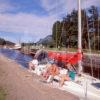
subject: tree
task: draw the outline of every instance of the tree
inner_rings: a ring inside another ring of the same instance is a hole
[[[78,11],[74,10],[70,13],[72,14],[68,14],[65,18],[64,16],[63,20],[65,24],[64,23],[64,28],[66,31],[66,33],[67,41],[66,41],[68,46],[70,47],[74,47],[74,46],[78,44],[76,42],[78,41],[73,41],[72,39],[73,37],[77,39],[74,40],[77,40],[78,33],[77,35],[78,31],[78,20],[77,15],[78,17],[77,12]]]
[[[55,40],[56,46],[57,48],[60,44],[60,46],[66,46],[67,44],[67,47],[77,47],[78,45],[78,12],[77,10],[73,10],[71,13],[66,15],[60,23],[60,21],[56,21],[53,26],[53,39]],[[99,41],[98,37],[100,37],[100,21],[99,14],[97,8],[98,7],[92,6],[87,10],[82,9],[81,11],[82,17],[82,48],[86,49],[89,48],[89,41],[91,44],[91,48],[95,49],[99,49],[100,48],[99,45],[100,41]],[[94,42],[92,40],[93,38]],[[89,32],[89,37],[88,35]],[[98,47],[97,45],[98,43]]]
[[[4,39],[0,38],[0,45],[6,45],[6,41]]]
[[[98,7],[93,6],[92,5],[88,11],[89,15],[90,15],[89,18],[89,31],[91,34],[90,33],[91,38],[95,38],[93,39],[94,41],[93,45],[91,45],[92,49],[94,49],[94,50],[98,48],[96,48],[96,44],[95,40],[96,42],[96,37],[98,34],[98,30],[99,26],[98,28],[99,20],[98,21],[99,17],[99,14],[97,8]]]
[[[88,25],[87,27],[88,21],[88,17],[85,10],[83,8],[82,13],[82,48],[86,49],[87,47],[88,49]]]
[[[56,21],[53,26],[52,31],[52,36],[55,42],[56,48],[57,46],[57,49],[60,44],[59,43],[61,35],[62,29],[62,25],[60,21]]]

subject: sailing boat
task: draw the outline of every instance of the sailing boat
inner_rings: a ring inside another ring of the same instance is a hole
[[[14,49],[17,50],[21,50],[21,45],[20,40],[19,38],[19,42],[15,44]]]
[[[82,74],[82,76],[79,80],[79,77],[77,77],[79,81],[80,79],[81,85],[82,86],[77,86],[77,84],[74,84],[74,87],[72,87],[77,89],[73,89],[73,90],[75,94],[75,92],[80,94],[77,94],[82,96],[82,91],[84,91],[83,94],[84,98],[83,96],[83,99],[88,100],[100,100],[100,95],[99,97],[100,91],[100,89],[93,87],[92,83],[93,83],[94,80],[94,83],[99,83],[100,85],[100,80],[98,80],[95,78],[85,74]],[[82,31],[81,28],[82,30],[81,25],[81,0],[78,0],[78,52],[81,53],[82,47]],[[81,60],[78,61],[79,67],[79,73],[80,73],[82,69]],[[75,91],[78,90],[77,92]]]
[[[84,99],[85,100],[100,100],[100,88],[97,88],[92,85],[95,84],[99,84],[100,86],[100,80],[97,79],[91,76],[87,75],[83,73],[82,72],[82,76],[76,76],[76,80],[78,83],[70,81],[66,81],[64,86],[61,88],[64,90],[66,90],[78,96],[80,96],[78,97],[82,100]],[[82,69],[81,61],[82,59],[81,60],[82,56],[81,54],[82,50],[81,52],[82,48],[82,42],[81,44],[82,40],[81,21],[81,0],[78,0],[78,52],[74,54],[68,53],[70,54],[59,54],[58,52],[58,54],[55,52],[48,52],[49,57],[50,57],[57,60],[61,60],[62,57],[62,60],[66,62],[66,61],[71,63],[73,64],[77,62],[78,62],[78,66],[79,68],[78,73],[81,73]],[[55,77],[56,79],[58,78],[56,77]],[[66,85],[67,83],[67,87]],[[75,55],[77,56],[74,56]],[[67,58],[69,59],[66,59]]]
[[[15,44],[14,49],[16,50],[20,50],[21,49],[21,45],[19,44]]]
[[[88,75],[84,73],[82,73],[82,76],[80,76],[76,75],[75,81],[66,81],[64,82],[64,86],[60,88],[59,89],[71,92],[71,93],[76,95],[82,100],[100,100],[100,88],[97,88],[92,85],[95,84],[100,84],[100,80]],[[81,54],[82,46],[81,42],[82,38],[81,25],[81,0],[78,0],[78,52],[74,53],[70,53],[70,52],[66,54],[67,53],[56,52],[50,51],[46,52],[48,53],[48,57],[52,59],[59,60],[57,61],[62,61],[66,63],[67,62],[73,64],[74,64],[78,62],[79,69],[78,72],[80,74],[82,70],[81,59],[82,61],[82,52]],[[56,76],[53,78],[58,79],[59,79],[59,76]],[[54,84],[56,88],[56,85],[53,81],[53,86]]]

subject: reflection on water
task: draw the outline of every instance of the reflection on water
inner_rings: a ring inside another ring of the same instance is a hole
[[[19,51],[11,49],[5,48],[0,48],[0,53],[6,56],[11,59],[15,60],[16,62],[20,64],[26,68],[28,67],[28,62],[33,59],[32,58],[32,57],[28,55],[26,55],[22,53]]]

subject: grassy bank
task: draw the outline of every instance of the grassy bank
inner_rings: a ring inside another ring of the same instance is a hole
[[[5,90],[1,87],[0,88],[0,100],[5,100],[6,98],[6,94]]]

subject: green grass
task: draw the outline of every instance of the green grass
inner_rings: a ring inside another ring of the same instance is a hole
[[[46,48],[49,50],[60,51],[65,51],[76,52],[79,51],[75,48],[59,48],[61,49],[55,48]],[[100,54],[100,50],[91,50],[91,53]],[[90,50],[88,49],[83,49],[81,50],[85,53],[90,53]]]
[[[0,88],[0,100],[5,100],[6,99],[6,95],[7,95],[5,91],[1,86]]]
[[[47,48],[44,49],[46,50],[59,51],[64,51],[77,52],[77,48],[67,48],[63,47],[59,48],[51,48],[47,47]],[[91,53],[100,54],[100,50],[91,50]],[[83,49],[81,50],[85,53],[90,53],[90,50],[88,49]],[[32,47],[35,49],[36,49],[36,47]],[[27,49],[27,47],[24,48]]]
[[[78,50],[74,48],[67,48],[63,47],[61,48],[47,48],[48,50],[61,51],[65,51],[76,52]]]
[[[88,53],[90,53],[91,50],[91,53],[100,54],[100,50],[95,50],[83,49],[83,52]]]

